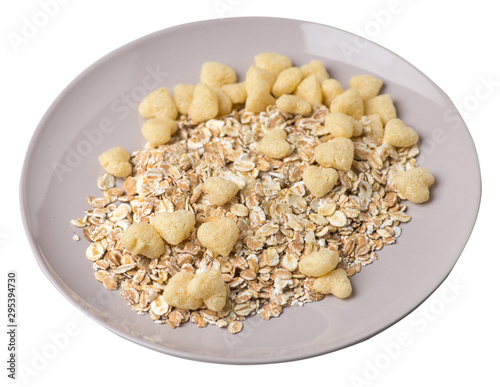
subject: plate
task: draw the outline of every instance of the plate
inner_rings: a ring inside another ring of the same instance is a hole
[[[21,179],[20,198],[25,230],[38,264],[51,282],[71,303],[111,331],[138,344],[167,354],[200,361],[237,364],[252,364],[291,361],[331,352],[362,341],[384,330],[411,312],[431,294],[449,274],[460,255],[472,231],[479,207],[481,187],[479,164],[473,141],[457,110],[445,93],[415,67],[385,48],[347,32],[327,26],[297,20],[252,17],[204,21],[168,28],[132,42],[108,54],[80,74],[54,101],[36,129],[26,155]],[[100,195],[95,182],[102,172],[97,156],[112,146],[121,145],[131,152],[145,145],[139,128],[143,121],[137,112],[138,104],[148,92],[162,86],[172,89],[177,83],[197,83],[202,62],[217,61],[233,66],[241,80],[257,53],[278,52],[289,56],[294,64],[301,65],[315,59],[322,60],[332,76],[345,86],[352,75],[370,73],[386,81],[383,92],[392,94],[400,117],[421,135],[421,153],[418,162],[432,171],[436,179],[430,202],[420,205],[408,204],[408,212],[414,219],[403,227],[403,232],[397,243],[382,250],[377,261],[363,269],[352,278],[354,293],[350,299],[342,300],[332,297],[300,307],[286,308],[279,318],[266,321],[257,316],[249,317],[242,332],[232,336],[227,330],[209,326],[203,330],[190,323],[176,329],[153,323],[148,316],[139,316],[128,307],[119,293],[106,291],[94,278],[92,266],[85,257],[86,241],[73,242],[72,235],[81,231],[71,226],[69,221],[80,217],[87,207],[86,195]]]

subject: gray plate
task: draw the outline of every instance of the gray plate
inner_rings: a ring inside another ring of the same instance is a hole
[[[442,90],[412,65],[386,49],[349,33],[327,26],[293,20],[270,18],[234,18],[199,22],[175,27],[152,34],[119,48],[96,62],[75,79],[52,104],[36,129],[28,149],[21,179],[20,196],[23,220],[28,238],[38,263],[51,282],[74,305],[111,331],[134,342],[167,354],[203,361],[240,364],[268,363],[301,359],[337,350],[364,340],[387,328],[412,311],[430,295],[448,275],[462,251],[473,228],[479,207],[481,186],[478,159],[472,139],[456,108]],[[396,244],[381,250],[380,260],[365,268],[352,278],[354,295],[345,301],[329,296],[323,301],[285,310],[281,317],[265,322],[257,316],[248,319],[242,332],[236,335],[215,327],[200,329],[190,323],[174,330],[167,326],[154,324],[148,316],[139,316],[129,309],[119,292],[108,292],[94,279],[92,266],[85,256],[87,241],[73,242],[72,235],[81,232],[70,225],[69,220],[79,218],[87,207],[86,195],[101,195],[95,183],[102,170],[96,157],[109,148],[119,145],[132,152],[145,144],[139,129],[143,120],[137,113],[137,105],[146,93],[160,86],[172,87],[178,83],[197,83],[201,64],[208,60],[226,63],[236,69],[240,80],[259,52],[278,52],[288,55],[297,66],[318,58],[325,63],[331,75],[346,87],[350,76],[367,72],[381,78],[387,83],[383,91],[392,94],[400,117],[420,133],[422,153],[418,162],[432,171],[436,178],[431,200],[423,205],[408,204],[408,212],[414,219],[403,227],[403,233]]]

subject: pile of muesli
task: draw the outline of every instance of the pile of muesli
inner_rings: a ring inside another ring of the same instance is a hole
[[[376,253],[386,245],[393,244],[401,234],[400,224],[411,220],[394,184],[397,175],[416,168],[417,144],[407,147],[393,147],[370,131],[370,120],[365,116],[358,120],[362,128],[361,135],[351,138],[354,148],[354,158],[348,171],[338,170],[338,182],[325,196],[313,196],[303,181],[303,170],[315,162],[315,147],[334,138],[325,128],[325,117],[330,111],[327,106],[317,102],[307,116],[285,112],[271,104],[262,112],[251,112],[242,105],[235,105],[229,114],[196,124],[186,115],[181,114],[176,121],[178,129],[165,144],[154,146],[148,143],[144,149],[131,153],[132,172],[118,188],[115,176],[106,173],[99,177],[98,186],[103,192],[102,197],[87,197],[90,208],[83,218],[72,221],[72,225],[83,228],[83,236],[92,243],[87,250],[87,258],[94,263],[95,277],[108,290],[120,290],[130,307],[140,314],[148,313],[153,321],[176,327],[189,320],[201,327],[211,324],[227,328],[232,333],[239,332],[246,317],[257,314],[265,320],[279,316],[284,308],[322,299],[326,296],[313,288],[315,278],[302,274],[298,264],[303,257],[326,248],[337,251],[341,257],[337,267],[344,270],[349,277],[378,258]],[[125,249],[121,241],[124,232],[130,225],[141,222],[151,222],[156,214],[186,209],[194,214],[197,226],[214,217],[232,219],[239,228],[239,238],[228,256],[217,255],[198,241],[196,231],[177,245],[165,244],[166,252],[157,258],[148,258]],[[227,305],[222,311],[215,311],[204,307],[194,310],[181,309],[168,304],[162,295],[170,279],[179,272],[197,273],[213,269],[219,270],[229,289]],[[255,145],[272,129],[283,129],[292,150],[288,156],[278,159],[255,151]],[[213,205],[203,190],[203,183],[211,176],[221,177],[237,184],[239,192],[224,205]]]

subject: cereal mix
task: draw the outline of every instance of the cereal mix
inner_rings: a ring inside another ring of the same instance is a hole
[[[90,243],[85,254],[92,263],[96,278],[109,291],[119,291],[134,312],[148,315],[157,323],[177,327],[189,321],[200,327],[214,325],[234,333],[240,332],[247,317],[257,315],[266,320],[280,316],[285,307],[298,306],[328,297],[352,298],[351,277],[378,258],[377,253],[385,246],[393,244],[402,233],[401,224],[410,221],[404,200],[419,204],[428,200],[434,179],[430,171],[417,165],[419,134],[397,116],[396,107],[390,94],[380,94],[384,81],[370,74],[355,74],[345,85],[331,77],[323,62],[316,60],[300,65],[279,53],[260,53],[241,80],[232,67],[224,63],[206,62],[201,66],[200,79],[188,84],[178,84],[172,90],[162,87],[150,93],[139,105],[138,112],[144,119],[141,130],[145,141],[143,149],[130,153],[119,145],[98,156],[104,170],[97,182],[103,196],[86,198],[90,208],[82,218],[71,221]]]

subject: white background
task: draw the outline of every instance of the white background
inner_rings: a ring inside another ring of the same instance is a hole
[[[320,383],[339,386],[450,386],[493,385],[498,367],[494,356],[500,339],[497,281],[499,270],[497,226],[499,215],[497,193],[499,138],[497,106],[500,101],[500,51],[497,39],[500,34],[500,23],[491,1],[372,0],[344,1],[199,0],[189,1],[144,0],[140,1],[62,1],[33,36],[16,45],[8,38],[22,32],[23,25],[44,10],[42,4],[50,0],[2,1],[0,8],[2,34],[0,72],[3,127],[0,131],[2,151],[0,202],[1,306],[0,321],[6,321],[6,281],[8,269],[18,271],[18,368],[16,381],[7,380],[4,360],[7,356],[6,334],[2,333],[0,384],[43,386],[69,384],[73,386],[108,385],[211,385],[296,385]],[[397,324],[369,340],[335,353],[291,363],[255,366],[232,366],[194,362],[157,353],[122,339],[81,315],[49,282],[37,265],[25,237],[18,204],[18,184],[25,151],[33,132],[46,109],[69,82],[88,66],[113,49],[154,31],[192,21],[237,16],[275,16],[307,20],[330,25],[364,36],[397,53],[420,69],[444,90],[461,110],[477,147],[482,168],[483,190],[481,210],[474,231],[464,252],[447,280],[421,307]],[[60,340],[55,352],[54,342]]]

